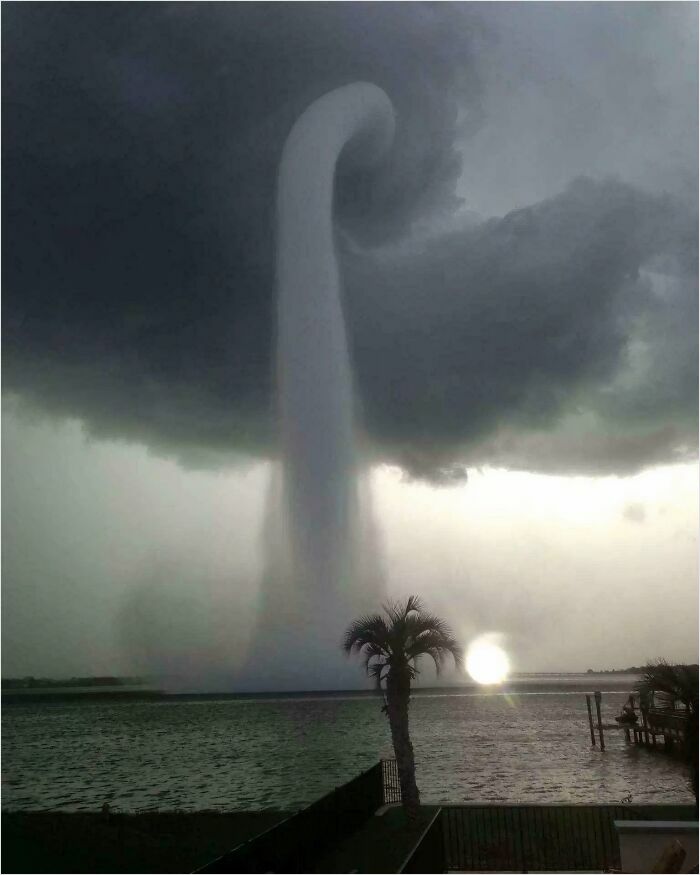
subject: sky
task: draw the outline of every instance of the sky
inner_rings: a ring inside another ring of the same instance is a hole
[[[282,146],[295,117],[318,95],[354,80],[375,81],[394,102],[398,126],[394,146],[379,174],[360,177],[340,165],[336,193],[337,245],[345,292],[344,304],[381,556],[390,595],[417,592],[467,640],[486,632],[499,633],[516,671],[622,667],[658,657],[698,661],[697,270],[697,8],[693,3],[279,4],[9,4],[4,13],[3,508],[3,676],[162,673],[223,684],[248,653],[264,563],[263,516],[271,470],[277,463],[273,370],[275,177]]]

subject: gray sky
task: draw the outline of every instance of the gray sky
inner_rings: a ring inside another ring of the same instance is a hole
[[[4,14],[6,217],[3,332],[3,674],[69,674],[159,670],[212,676],[243,659],[261,566],[260,528],[274,442],[271,373],[274,176],[281,144],[299,110],[325,90],[358,78],[378,82],[395,102],[399,127],[395,149],[379,179],[340,178],[337,197],[348,326],[373,476],[374,506],[391,592],[418,591],[467,637],[486,631],[502,632],[521,670],[623,665],[657,656],[697,660],[697,7],[692,3],[398,4],[93,5],[15,4]]]

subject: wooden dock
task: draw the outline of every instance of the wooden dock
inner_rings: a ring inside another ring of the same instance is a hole
[[[637,723],[625,722],[611,724],[601,722],[601,692],[593,693],[596,717],[593,713],[591,693],[586,695],[589,727],[592,746],[600,745],[601,752],[605,750],[604,730],[624,730],[627,742],[677,755],[683,755],[686,749],[689,715],[684,709],[655,706],[653,702],[630,695],[628,701],[633,713],[637,715]]]
[[[654,749],[659,748],[669,753],[683,753],[685,749],[688,723],[688,717],[685,712],[671,709],[651,708],[641,710],[642,724],[633,727],[633,738],[635,744]]]

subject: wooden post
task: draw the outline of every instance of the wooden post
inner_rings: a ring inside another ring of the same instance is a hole
[[[595,747],[596,745],[594,729],[590,695],[586,693],[586,701],[588,713],[589,722],[589,726],[592,746]]]
[[[642,718],[644,741],[645,745],[648,746],[650,741],[649,736],[647,716],[649,704],[649,698],[640,696],[640,710]]]
[[[596,691],[594,694],[596,708],[598,728],[601,752],[605,750],[604,736],[603,731],[601,712],[601,699],[602,697],[601,692]]]

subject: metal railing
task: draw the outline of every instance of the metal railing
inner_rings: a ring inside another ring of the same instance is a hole
[[[397,764],[395,759],[385,759],[381,761],[382,770],[383,792],[383,800],[385,804],[394,803],[400,803],[402,800],[401,788]]]
[[[240,845],[197,871],[203,873],[295,873],[310,872],[323,854],[349,836],[383,804],[384,792],[382,763],[378,763],[364,773],[264,832]]]

